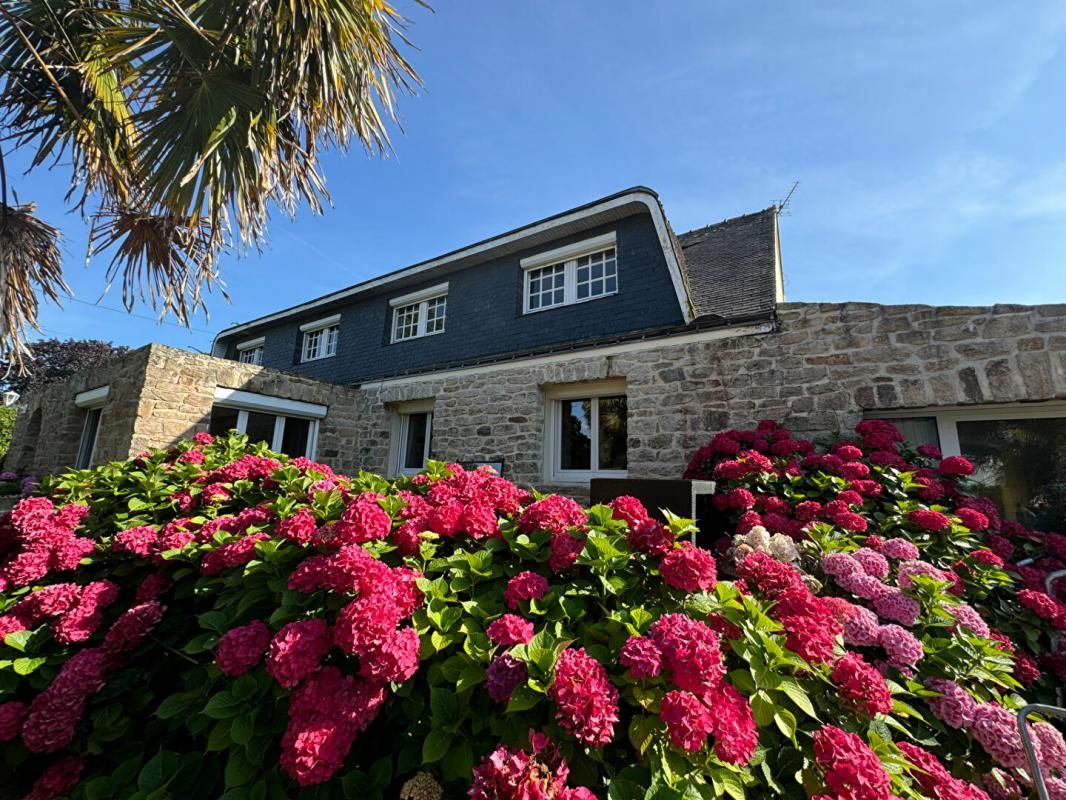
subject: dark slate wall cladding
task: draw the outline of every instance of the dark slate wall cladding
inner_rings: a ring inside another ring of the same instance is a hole
[[[265,334],[264,366],[289,371],[328,381],[354,383],[413,370],[424,371],[455,362],[517,352],[594,337],[609,337],[644,329],[682,324],[683,318],[651,217],[645,214],[628,218],[535,248],[371,297],[355,300],[339,307],[318,309],[275,325],[239,333],[228,342],[228,357],[235,358],[235,343]],[[617,235],[619,291],[616,295],[523,316],[521,258],[612,231]],[[388,299],[444,282],[449,283],[446,329],[443,333],[390,344],[391,311]],[[299,325],[340,312],[341,316],[337,356],[299,364],[301,337]]]

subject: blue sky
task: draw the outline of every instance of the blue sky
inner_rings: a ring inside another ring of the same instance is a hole
[[[1010,4],[915,0],[880,2],[755,3],[725,0],[483,3],[440,1],[434,14],[410,4],[412,60],[427,85],[419,96],[402,99],[394,157],[373,161],[359,151],[328,154],[323,165],[335,207],[319,218],[303,210],[294,223],[275,213],[265,253],[223,260],[222,273],[233,299],[210,298],[210,320],[196,319],[193,331],[154,322],[151,308],[135,309],[145,320],[77,303],[42,309],[44,336],[99,337],[134,346],[153,341],[207,350],[213,332],[639,183],[656,189],[677,232],[767,207],[801,181],[781,226],[787,294],[790,300],[960,304],[1066,302],[1066,5],[1059,0]],[[62,205],[66,175],[39,171],[13,181],[21,199],[38,201],[46,218],[65,229],[68,276],[79,301],[97,302],[104,287],[105,260],[84,267],[86,227]],[[117,309],[121,300],[114,289],[101,302]]]

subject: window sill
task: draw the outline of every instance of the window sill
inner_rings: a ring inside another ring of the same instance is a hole
[[[313,358],[305,358],[301,359],[298,363],[300,364],[311,363],[316,361],[320,361],[335,357],[337,354],[332,354],[328,355],[320,356]]]
[[[556,485],[584,485],[588,484],[590,480],[598,478],[619,478],[623,479],[628,478],[628,470],[620,470],[602,471],[576,472],[554,473],[546,476],[546,482]]]
[[[572,301],[533,309],[525,308],[522,316],[569,307],[599,300],[619,294],[618,290],[613,291],[587,298],[579,299]]]
[[[389,344],[398,344],[406,342],[414,341],[445,333],[445,330],[442,330],[429,333],[422,334],[399,339],[392,338]]]

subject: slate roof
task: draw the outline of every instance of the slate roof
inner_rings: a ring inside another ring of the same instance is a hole
[[[776,206],[734,218],[684,233],[677,237],[683,253],[683,263],[691,301],[698,318],[709,317],[733,318],[772,314],[777,303],[778,267]]]

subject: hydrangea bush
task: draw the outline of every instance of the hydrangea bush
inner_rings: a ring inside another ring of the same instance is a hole
[[[1038,589],[1046,560],[1009,570],[1005,546],[1028,552],[1058,541],[1012,529],[980,501],[964,501],[959,482],[966,465],[946,460],[920,474],[897,442],[841,444],[824,456],[771,425],[754,432],[730,432],[701,451],[690,469],[714,474],[724,487],[718,502],[740,535],[720,556],[692,545],[689,521],[655,522],[632,497],[587,509],[564,497],[530,494],[491,473],[436,463],[419,477],[390,482],[366,473],[347,478],[306,459],[276,455],[237,436],[216,440],[202,433],[170,450],[52,479],[0,521],[0,750],[13,789],[30,798],[368,798],[510,800],[695,800],[714,797],[921,798],[1024,797],[1028,790],[1010,708],[1051,693],[1063,661],[1050,649],[1054,627],[1064,623],[1062,602]],[[1031,726],[1048,776],[1060,798],[1066,748],[1056,729],[1038,720]]]

